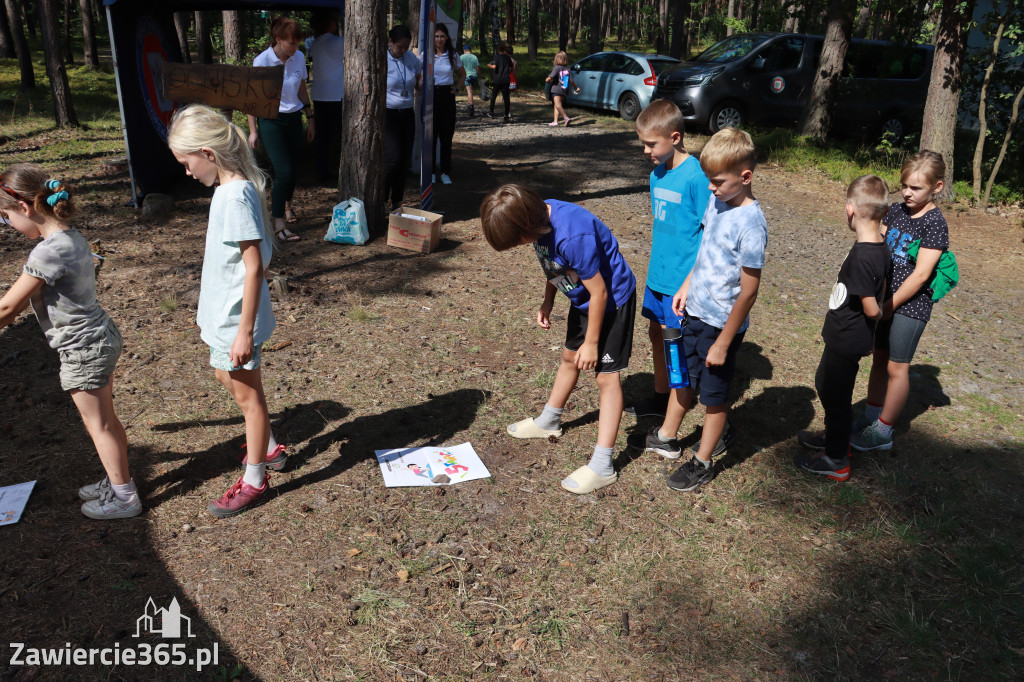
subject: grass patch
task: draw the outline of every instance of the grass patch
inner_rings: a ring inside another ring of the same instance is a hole
[[[378,316],[361,306],[353,306],[347,314],[348,318],[354,321],[367,322],[376,320]]]
[[[406,602],[379,589],[365,588],[354,598],[363,606],[356,612],[357,620],[360,624],[372,624],[387,612],[406,607]]]
[[[162,299],[159,305],[159,311],[166,313],[170,313],[176,311],[179,305],[176,295],[171,295]]]

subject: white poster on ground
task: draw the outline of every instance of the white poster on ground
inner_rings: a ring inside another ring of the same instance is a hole
[[[28,482],[4,487],[0,487],[0,526],[7,525],[13,525],[19,521],[36,482],[34,480]]]
[[[469,442],[458,445],[447,447],[427,447],[381,450],[375,450],[386,487],[439,486],[490,477],[490,473]]]

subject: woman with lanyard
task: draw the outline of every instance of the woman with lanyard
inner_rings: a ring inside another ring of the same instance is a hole
[[[276,236],[283,241],[297,241],[299,237],[288,229],[287,224],[297,220],[291,204],[295,186],[302,135],[302,112],[305,111],[308,122],[306,141],[311,142],[314,137],[314,117],[305,83],[307,72],[304,55],[297,50],[302,38],[302,30],[292,18],[276,17],[271,24],[271,46],[254,59],[253,67],[284,66],[284,75],[278,117],[273,119],[248,116],[250,146],[255,150],[261,137],[271,162],[273,177],[271,192],[271,211]]]
[[[403,24],[390,29],[387,56],[386,114],[385,123],[385,192],[390,201],[390,211],[396,210],[401,205],[413,151],[416,127],[414,109],[414,96],[420,89],[422,65],[416,56],[408,52],[411,41],[411,30]]]
[[[434,59],[433,128],[434,135],[432,149],[436,149],[440,139],[440,161],[438,168],[442,183],[446,185],[453,184],[450,175],[451,167],[452,145],[456,122],[456,96],[459,83],[465,83],[465,70],[453,47],[447,26],[443,23],[438,23],[435,28],[434,41]]]

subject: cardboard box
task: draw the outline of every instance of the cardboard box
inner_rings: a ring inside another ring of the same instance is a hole
[[[429,253],[438,247],[442,218],[440,214],[407,207],[402,207],[390,214],[387,245],[422,253]]]

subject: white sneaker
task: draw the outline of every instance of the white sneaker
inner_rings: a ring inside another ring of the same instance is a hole
[[[137,492],[126,501],[119,500],[111,488],[106,488],[98,499],[84,502],[81,508],[82,513],[88,517],[101,520],[127,518],[139,515],[143,508]]]
[[[80,498],[85,501],[96,500],[100,498],[105,490],[110,490],[111,485],[108,477],[106,477],[98,482],[93,484],[89,484],[84,486],[79,489],[78,494]]]
[[[444,185],[451,185],[452,181],[448,174],[442,172],[441,176],[441,180]]]

